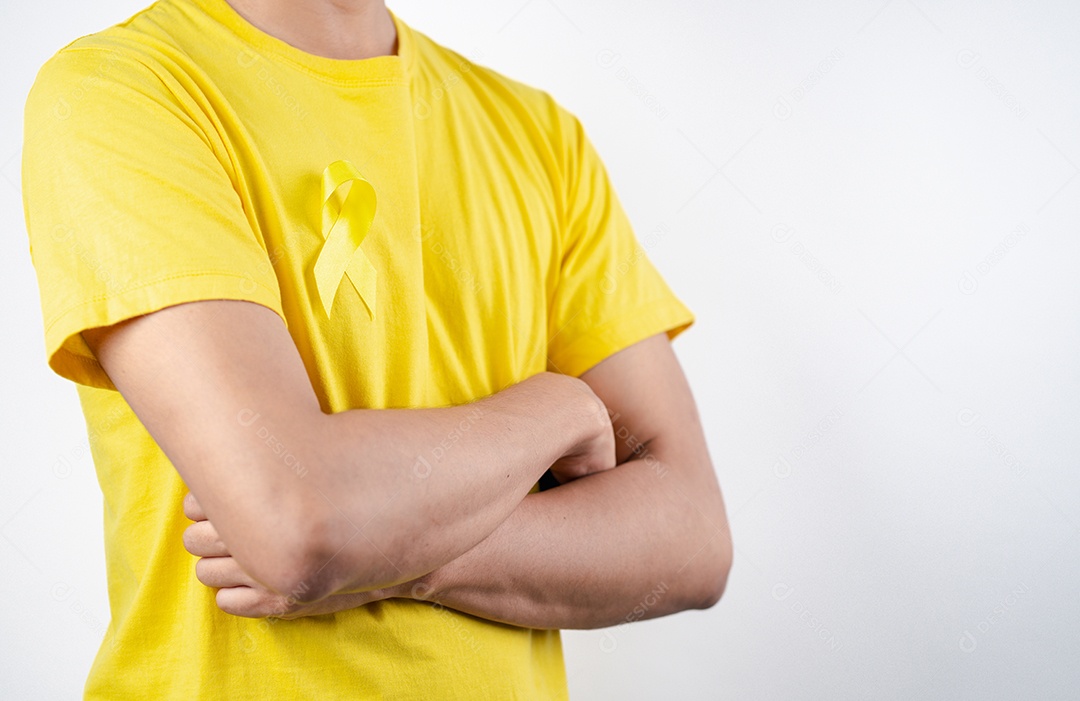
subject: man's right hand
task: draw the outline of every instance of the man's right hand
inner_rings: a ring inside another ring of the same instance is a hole
[[[573,393],[568,395],[572,405],[580,407],[581,417],[577,424],[581,434],[580,439],[561,457],[551,465],[550,471],[559,483],[563,484],[587,475],[611,469],[616,466],[615,442],[613,428],[607,409],[603,402],[585,382],[573,377],[544,372],[540,377],[549,376],[564,387],[563,391]]]

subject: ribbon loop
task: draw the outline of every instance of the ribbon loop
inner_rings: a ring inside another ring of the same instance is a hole
[[[328,318],[343,277],[348,277],[364,304],[371,320],[375,317],[377,271],[360,247],[369,232],[375,214],[376,198],[374,189],[350,161],[338,160],[327,166],[322,175],[322,232],[325,241],[313,267],[318,296]]]

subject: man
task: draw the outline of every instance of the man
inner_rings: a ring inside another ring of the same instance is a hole
[[[49,366],[77,383],[104,498],[111,623],[87,682],[86,698],[564,699],[566,686],[558,628],[594,628],[714,605],[724,588],[732,556],[725,511],[693,400],[668,341],[693,321],[639,248],[597,154],[576,119],[546,94],[476,65],[411,29],[376,0],[161,0],[123,23],[68,44],[43,67],[27,101],[24,194],[32,257],[39,275]]]

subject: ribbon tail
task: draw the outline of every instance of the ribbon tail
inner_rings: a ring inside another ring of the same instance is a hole
[[[330,251],[326,250],[327,246],[320,254],[315,263],[314,272],[318,295],[325,314],[329,317],[336,295],[349,261],[347,253],[332,256]]]
[[[358,248],[346,269],[346,274],[364,303],[370,319],[374,321],[374,313],[377,301],[376,295],[377,285],[377,272],[362,249]]]

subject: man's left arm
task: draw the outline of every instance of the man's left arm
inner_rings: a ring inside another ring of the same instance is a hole
[[[732,559],[732,544],[723,502],[691,390],[666,336],[661,333],[613,355],[581,375],[612,412],[619,466],[608,472],[581,478],[553,489],[528,495],[506,521],[473,549],[434,572],[411,589],[412,595],[485,618],[532,628],[593,628],[666,615],[690,608],[706,608],[716,603],[724,590]]]

